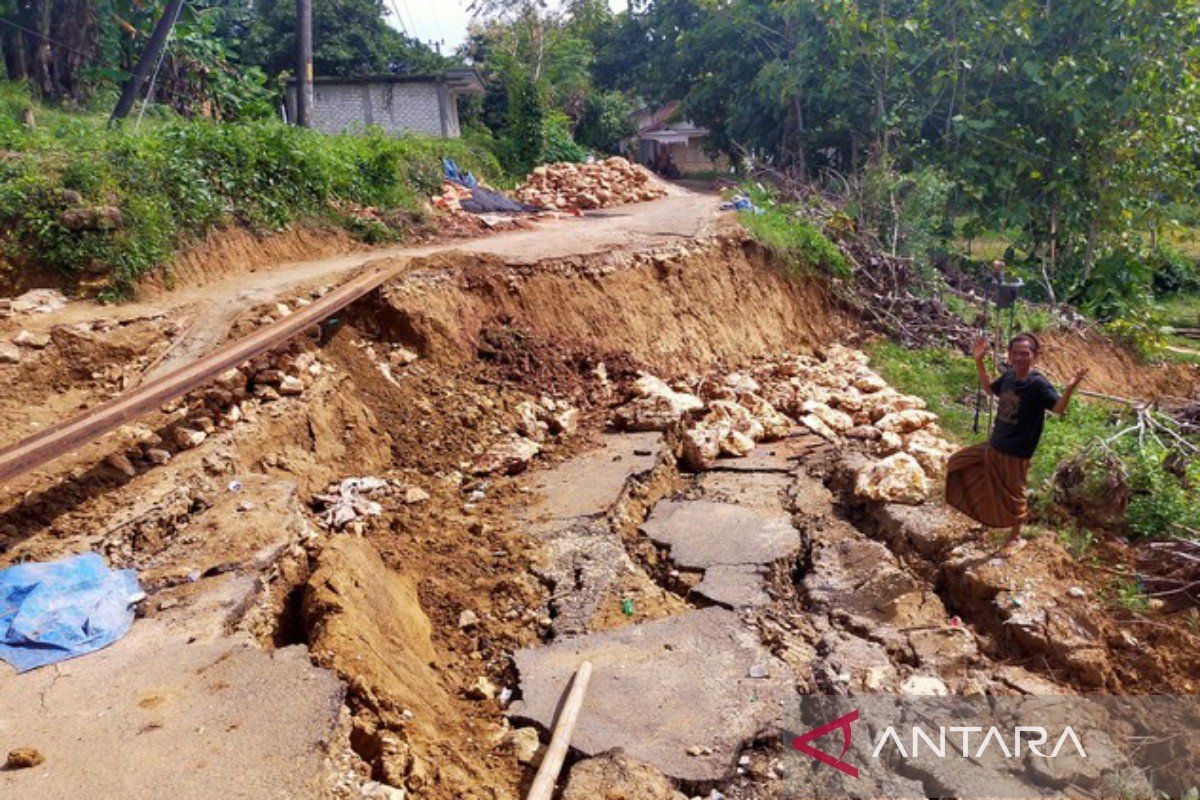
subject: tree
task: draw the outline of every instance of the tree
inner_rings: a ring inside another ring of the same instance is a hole
[[[381,0],[324,0],[313,4],[314,47],[313,62],[316,75],[339,76],[357,76],[373,74],[430,72],[444,68],[448,62],[429,48],[388,26],[383,19],[387,12]],[[294,64],[295,20],[295,0],[259,0],[242,51],[244,58],[271,76],[291,71]]]

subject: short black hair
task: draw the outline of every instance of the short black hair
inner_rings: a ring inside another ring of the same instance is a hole
[[[1016,344],[1021,341],[1025,341],[1029,342],[1032,350],[1035,355],[1040,352],[1040,343],[1036,336],[1031,333],[1019,333],[1010,340],[1008,348],[1011,351]]]

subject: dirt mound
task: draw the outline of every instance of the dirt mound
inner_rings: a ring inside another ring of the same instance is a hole
[[[457,798],[470,796],[469,785],[487,786],[497,777],[489,774],[498,765],[482,765],[458,750],[456,743],[464,738],[463,723],[472,728],[469,710],[461,707],[439,675],[439,659],[431,638],[431,625],[420,605],[412,578],[388,569],[373,546],[360,538],[338,537],[324,547],[317,558],[317,567],[304,593],[303,612],[309,644],[318,663],[335,671],[353,686],[352,701],[356,711],[352,742],[356,750],[372,765],[374,778],[430,798]],[[477,736],[486,732],[477,729],[470,732]]]
[[[586,164],[568,163],[556,163],[537,167],[515,194],[522,202],[543,208],[562,210],[586,210],[654,199],[665,195],[666,191],[659,186],[650,171],[621,157],[614,157],[601,161]]]
[[[533,340],[552,343],[561,352],[621,353],[668,377],[709,368],[714,362],[736,362],[771,353],[809,351],[852,334],[857,325],[817,278],[789,278],[754,244],[737,239],[720,238],[654,253],[616,253],[515,267],[494,259],[441,257],[430,266],[462,265],[452,274],[394,283],[383,289],[381,306],[372,309],[375,324],[426,356],[459,361],[475,359],[485,328],[515,327]]]
[[[1055,382],[1066,382],[1082,365],[1089,368],[1088,376],[1082,388],[1127,398],[1155,399],[1168,397],[1193,398],[1200,390],[1200,366],[1179,363],[1147,364],[1141,361],[1128,349],[1093,330],[1085,330],[1068,332],[1047,332],[1038,334],[1043,346],[1039,356],[1040,368]]]

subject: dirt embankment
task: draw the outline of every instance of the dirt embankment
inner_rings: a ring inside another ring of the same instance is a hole
[[[481,677],[500,684],[511,672],[510,653],[545,636],[548,596],[534,568],[539,554],[510,511],[524,499],[516,478],[476,476],[478,459],[522,425],[522,404],[545,394],[581,410],[579,433],[546,441],[542,457],[553,461],[584,447],[605,422],[620,380],[642,365],[669,376],[785,350],[808,351],[853,332],[853,325],[817,280],[789,281],[754,247],[737,240],[713,240],[651,253],[623,253],[521,265],[457,255],[435,258],[262,363],[249,366],[241,386],[204,391],[156,416],[0,490],[0,564],[97,548],[118,566],[154,565],[155,574],[200,575],[199,585],[231,571],[262,569],[204,549],[189,533],[216,525],[239,526],[272,481],[292,481],[303,501],[345,476],[379,475],[421,490],[426,500],[385,499],[381,516],[364,518],[354,545],[333,533],[284,548],[289,555],[265,573],[260,612],[240,611],[232,621],[277,644],[308,643],[316,660],[347,679],[353,722],[348,739],[371,777],[412,788],[429,798],[514,797],[530,773],[509,748],[500,705]],[[95,402],[136,377],[177,332],[146,325],[124,355],[102,337],[58,339],[12,374],[21,382],[62,386],[48,404]],[[281,370],[300,375],[303,393],[280,396],[265,374]],[[122,375],[75,374],[96,356],[128,362]],[[0,410],[11,420],[29,406],[17,387],[0,398]],[[148,606],[152,611],[172,589],[172,580],[155,586]],[[175,434],[178,428],[211,433],[196,446]],[[308,517],[284,529],[312,530],[317,517]],[[225,501],[235,481],[243,501]],[[463,622],[467,611],[487,627]]]
[[[138,297],[150,297],[175,289],[201,285],[233,272],[252,272],[260,268],[289,262],[300,261],[353,252],[365,248],[343,229],[327,226],[293,226],[277,233],[257,234],[243,228],[228,228],[215,231],[196,244],[179,252],[164,269],[147,276],[138,283]]]
[[[1048,332],[1038,335],[1044,345],[1040,360],[1042,369],[1056,381],[1065,381],[1084,365],[1089,369],[1088,376],[1083,388],[1130,399],[1193,398],[1200,390],[1200,366],[1180,363],[1146,364],[1125,348],[1094,331]]]
[[[461,270],[442,271],[456,263],[454,255],[432,259],[429,271],[417,271],[412,279],[384,288],[376,318],[382,327],[431,355],[449,360],[474,358],[488,331],[503,328],[518,331],[531,342],[551,344],[562,352],[620,353],[668,376],[786,350],[811,350],[852,335],[858,326],[838,305],[826,287],[817,279],[790,280],[753,243],[718,239],[710,243],[645,254],[614,253],[609,255],[508,267],[496,259],[474,259]]]

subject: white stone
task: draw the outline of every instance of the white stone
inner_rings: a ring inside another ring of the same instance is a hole
[[[904,681],[900,688],[901,694],[912,696],[947,696],[949,691],[945,683],[938,678],[931,676],[913,675]]]
[[[919,504],[929,498],[930,484],[919,463],[911,456],[906,453],[896,453],[861,469],[857,476],[854,489],[856,496],[873,501]]]

